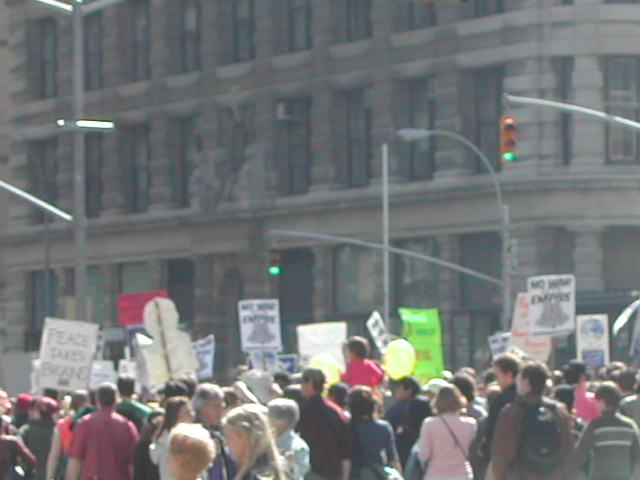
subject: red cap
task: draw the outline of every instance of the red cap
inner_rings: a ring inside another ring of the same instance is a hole
[[[33,401],[33,396],[28,393],[21,393],[17,395],[16,405],[15,408],[19,411],[26,412],[28,411]]]
[[[55,400],[51,398],[47,397],[43,397],[38,399],[36,405],[38,410],[43,413],[53,414],[59,410],[59,403]]]

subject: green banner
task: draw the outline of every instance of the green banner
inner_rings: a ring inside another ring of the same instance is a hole
[[[439,309],[416,309],[400,308],[398,310],[403,322],[403,335],[412,345],[416,351],[417,361],[414,376],[423,384],[435,377],[441,377],[441,373],[444,369],[443,353],[442,348],[442,336],[439,312]]]

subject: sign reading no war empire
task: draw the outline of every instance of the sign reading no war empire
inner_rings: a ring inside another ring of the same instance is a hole
[[[96,350],[98,331],[98,325],[78,321],[46,318],[41,340],[40,355],[40,376],[39,387],[44,388],[50,388],[60,390],[67,390],[86,389],[89,385],[91,374],[93,358]]]

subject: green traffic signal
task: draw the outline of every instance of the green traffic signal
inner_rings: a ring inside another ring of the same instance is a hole
[[[271,265],[270,267],[269,265],[268,271],[269,275],[273,276],[277,276],[280,275],[281,271],[281,267],[277,265]]]
[[[514,162],[517,160],[517,156],[515,152],[507,152],[503,154],[503,160],[505,163],[509,163]]]

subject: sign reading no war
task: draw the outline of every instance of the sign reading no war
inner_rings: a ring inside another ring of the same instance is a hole
[[[98,332],[98,325],[77,321],[50,318],[46,318],[41,340],[40,355],[40,387],[61,390],[67,390],[86,389],[90,382],[93,358],[96,349]]]

